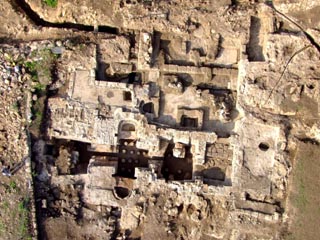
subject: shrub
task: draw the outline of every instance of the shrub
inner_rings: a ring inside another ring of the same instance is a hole
[[[43,1],[45,4],[46,5],[50,7],[55,8],[57,6],[58,2],[58,0],[43,0]]]

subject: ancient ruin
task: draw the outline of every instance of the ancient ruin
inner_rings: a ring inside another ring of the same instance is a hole
[[[106,1],[100,11],[94,3],[83,3],[82,7],[66,3],[50,8],[36,1],[26,0],[19,5],[13,0],[9,5],[21,12],[37,27],[25,30],[23,38],[42,36],[43,30],[55,40],[40,39],[32,43],[24,63],[14,63],[31,75],[37,70],[38,82],[31,76],[24,77],[33,84],[27,99],[33,105],[26,115],[29,122],[37,121],[37,100],[42,99],[43,114],[40,118],[37,135],[31,126],[32,144],[29,163],[34,183],[35,228],[40,239],[92,239],[186,239],[194,240],[213,239],[283,239],[289,230],[288,210],[289,179],[292,168],[291,156],[297,140],[319,142],[319,134],[319,32],[301,25],[286,15],[295,4],[282,1],[263,1],[258,2],[221,0],[215,1]],[[54,63],[49,69],[51,80],[45,83],[46,72],[32,62],[46,64],[49,60]],[[28,43],[21,42],[18,49],[27,49]],[[34,57],[33,52],[41,53],[40,57]],[[5,48],[11,49],[8,42]]]

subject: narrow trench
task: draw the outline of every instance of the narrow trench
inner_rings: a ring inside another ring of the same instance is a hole
[[[59,23],[55,23],[49,22],[41,18],[30,6],[25,0],[9,0],[9,2],[16,11],[26,15],[35,25],[43,27],[59,28],[70,29],[89,32],[94,32],[95,30],[94,26],[93,26],[82,24],[67,22]],[[98,26],[97,32],[102,32],[112,34],[117,34],[119,33],[119,29],[114,27],[106,26]]]

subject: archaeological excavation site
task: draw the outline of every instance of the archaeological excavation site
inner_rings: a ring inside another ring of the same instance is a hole
[[[0,139],[0,239],[95,240],[319,240],[320,208],[320,145],[319,99],[320,61],[320,1],[314,0],[93,0],[2,0],[0,6],[0,103],[1,108]]]

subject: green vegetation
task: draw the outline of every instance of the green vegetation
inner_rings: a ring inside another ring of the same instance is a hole
[[[52,53],[50,49],[46,48],[44,49],[40,49],[32,52],[31,56],[33,60],[24,62],[23,64],[27,71],[31,76],[31,81],[30,85],[32,86],[34,92],[37,96],[37,100],[33,102],[31,110],[32,114],[32,123],[30,127],[31,132],[36,136],[39,136],[40,132],[41,123],[43,118],[44,104],[46,96],[46,90],[47,86],[52,82],[52,68],[58,57],[58,55]]]
[[[11,180],[13,181],[10,181],[9,185],[10,189],[12,189],[14,192],[17,188],[17,185],[15,181]]]
[[[32,62],[28,61],[24,63],[24,65],[27,69],[28,71],[34,73],[36,72],[37,62]]]
[[[11,180],[8,186],[6,186],[6,191],[7,193],[11,193],[18,192],[19,190],[15,181]]]
[[[5,226],[1,220],[0,221],[0,233],[6,232],[5,231]]]
[[[43,116],[44,106],[44,97],[43,97],[39,99],[38,99],[33,105],[31,109],[32,115],[32,127],[39,130],[41,126]]]
[[[37,68],[37,62],[33,62],[27,61],[29,62],[25,62],[24,65],[24,66],[26,69],[31,75],[32,82],[33,81],[38,81]]]
[[[15,193],[10,193],[10,197],[6,198],[1,202],[0,207],[1,214],[0,225],[0,239],[32,239],[30,232],[30,212],[29,210],[30,204],[29,196],[23,195],[26,196],[17,202],[17,199],[21,198],[21,193]],[[8,186],[13,189],[17,189],[17,185],[15,181],[11,181]],[[7,235],[9,231],[11,235]]]
[[[36,68],[41,82],[44,84],[49,84],[49,83],[51,80],[51,76],[52,76],[51,72],[53,63],[57,60],[58,56],[58,55],[51,53],[53,52],[49,49],[42,49],[37,53],[37,57],[38,55],[40,59],[37,63],[37,68]]]
[[[36,60],[24,62],[23,64],[26,69],[31,76],[33,82],[40,82],[43,84],[47,84],[50,82],[51,78],[51,73],[52,65],[56,60],[58,56],[57,55],[52,53],[50,49],[40,49],[42,50],[34,51],[33,50],[32,55]]]
[[[18,211],[20,219],[18,227],[19,234],[22,239],[29,239],[30,237],[28,229],[29,229],[29,209],[28,209],[30,202],[29,198],[24,198],[18,205]]]
[[[2,205],[2,207],[6,210],[8,210],[10,206],[10,205],[8,201],[4,201]]]
[[[20,105],[19,101],[17,101],[12,104],[12,108],[16,111],[19,111],[20,109]]]
[[[43,84],[39,82],[37,82],[34,87],[35,91],[39,94],[42,94],[46,89],[46,85]]]
[[[32,177],[34,177],[38,176],[38,173],[35,171],[33,169],[31,173]]]
[[[44,4],[48,6],[53,8],[57,7],[58,1],[59,0],[43,0]]]

